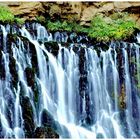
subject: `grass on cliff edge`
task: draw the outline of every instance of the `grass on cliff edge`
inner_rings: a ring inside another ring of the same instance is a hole
[[[0,21],[1,21],[5,23],[11,23],[15,22],[19,24],[23,24],[24,22],[24,20],[14,16],[14,15],[7,6],[0,6]]]
[[[72,32],[70,31],[86,33],[89,37],[94,38],[98,41],[104,41],[106,42],[112,40],[119,40],[126,39],[132,35],[136,28],[138,28],[138,27],[135,22],[132,18],[130,18],[129,14],[125,12],[121,13],[115,13],[111,15],[108,17],[102,14],[99,14],[94,17],[92,19],[90,27],[84,27],[74,22],[60,21],[51,21],[49,19],[46,23],[47,30],[48,29],[52,31],[65,31]]]

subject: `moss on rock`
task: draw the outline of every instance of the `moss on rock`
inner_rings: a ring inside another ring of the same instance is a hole
[[[125,108],[126,110],[126,97],[125,88],[124,84],[122,84],[121,91],[121,93],[119,97],[119,105],[120,109],[124,110]]]

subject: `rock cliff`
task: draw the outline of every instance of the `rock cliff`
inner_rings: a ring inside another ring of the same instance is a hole
[[[109,14],[113,13],[118,11],[125,12],[125,11],[130,13],[132,17],[133,18],[137,21],[136,22],[140,23],[140,2],[63,2],[59,1],[57,2],[0,2],[0,5],[8,5],[13,13],[18,16],[25,19],[30,20],[36,19],[37,16],[43,15],[45,18],[49,16],[53,19],[54,18],[60,18],[66,20],[72,21],[75,20],[80,22],[80,24],[85,25],[89,25],[91,20],[94,15],[98,13]]]

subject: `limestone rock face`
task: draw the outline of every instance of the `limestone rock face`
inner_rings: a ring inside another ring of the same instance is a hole
[[[89,22],[92,18],[94,16],[97,14],[99,9],[94,6],[89,6],[91,7],[86,8],[83,10],[81,19],[80,19],[82,23],[80,24],[86,24],[86,22]]]
[[[41,3],[39,2],[1,2],[0,5],[7,5],[10,9],[14,15],[21,17],[28,20],[32,20],[36,18],[35,17],[40,13],[43,13],[45,9],[43,8]]]
[[[49,16],[53,19],[61,19],[71,21],[78,21],[83,25],[89,25],[92,18],[98,13],[108,14],[119,11],[126,12],[124,11],[131,13],[132,17],[133,18],[137,21],[140,21],[139,17],[140,15],[140,2],[131,2],[133,1],[127,2],[121,2],[117,1],[111,2],[67,2],[59,1],[57,2],[0,2],[0,5],[5,5],[9,6],[12,12],[16,15],[22,18],[30,20],[36,19],[37,16],[42,15],[46,18]]]
[[[107,3],[105,4],[101,7],[99,8],[99,12],[104,12],[113,11],[114,9],[114,4],[112,3]]]
[[[124,10],[126,8],[131,7],[131,4],[128,2],[114,2],[114,7],[119,10]]]

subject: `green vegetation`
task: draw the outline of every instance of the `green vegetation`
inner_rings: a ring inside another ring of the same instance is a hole
[[[14,16],[7,7],[3,6],[0,6],[0,21],[4,21],[2,22],[8,21],[12,22],[14,18]]]
[[[135,28],[137,28],[136,22],[132,20],[127,13],[115,13],[116,14],[112,14],[110,17],[106,17],[102,15],[98,15],[94,17],[91,23],[90,29],[89,36],[95,38],[99,41],[103,40],[104,41],[108,41],[113,39],[116,40],[125,39],[131,35],[134,31]]]
[[[132,35],[136,28],[138,28],[138,27],[133,19],[130,18],[129,14],[122,12],[124,13],[115,13],[109,16],[106,16],[102,14],[99,14],[94,17],[92,19],[90,27],[85,27],[75,22],[59,21],[61,20],[56,21],[46,20],[48,21],[44,22],[48,30],[49,29],[51,31],[66,31],[70,32],[73,31],[79,33],[79,32],[84,33],[86,33],[89,37],[94,38],[98,41],[104,41],[106,42],[112,40],[117,40],[126,39]],[[45,20],[41,17],[38,17],[38,22],[40,19],[40,23],[43,19],[43,21]]]
[[[24,20],[14,16],[13,14],[7,6],[0,6],[0,21],[4,22],[13,23],[14,22],[19,24],[23,24],[24,22]]]
[[[88,33],[88,28],[86,28],[80,25],[75,22],[71,23],[73,22],[62,21],[64,22],[59,21],[53,22],[49,20],[47,23],[47,28],[52,31],[65,31],[63,30],[70,32],[72,31],[77,32],[81,32]]]
[[[112,40],[118,40],[125,39],[131,36],[135,29],[138,28],[134,20],[129,17],[129,14],[122,12],[124,13],[115,13],[109,16],[106,16],[102,14],[99,14],[93,17],[90,27],[85,27],[75,22],[70,22],[58,20],[56,21],[47,20],[44,16],[40,16],[36,17],[37,21],[42,23],[46,25],[47,29],[48,29],[51,31],[64,31],[82,33],[86,33],[89,37],[94,38],[98,41],[104,41],[106,42]],[[0,6],[0,21],[8,23],[13,23],[24,24],[24,20],[20,18],[14,16],[8,7],[4,6]]]
[[[45,17],[43,16],[37,16],[36,19],[37,22],[41,23],[45,23],[46,21]]]

